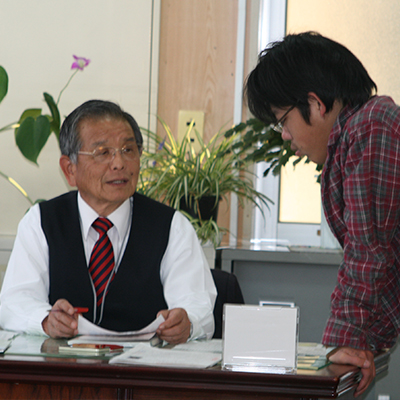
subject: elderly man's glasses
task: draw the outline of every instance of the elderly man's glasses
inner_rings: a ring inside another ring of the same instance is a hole
[[[287,116],[295,107],[295,105],[292,105],[277,122],[272,128],[274,131],[280,134],[283,134],[284,122]]]
[[[124,146],[120,149],[111,147],[104,147],[102,146],[97,148],[92,152],[78,151],[78,154],[84,155],[88,155],[92,156],[95,161],[99,163],[107,163],[111,162],[114,158],[117,152],[120,152],[122,158],[128,161],[136,159],[140,157],[142,150],[142,145],[135,143],[131,143],[133,144],[128,144]]]

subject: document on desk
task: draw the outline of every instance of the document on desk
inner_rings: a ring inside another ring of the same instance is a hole
[[[10,346],[13,338],[19,334],[18,332],[14,332],[10,331],[0,330],[0,354],[4,353]]]
[[[139,343],[134,348],[130,349],[122,354],[114,357],[108,362],[111,364],[118,364],[141,365],[163,367],[186,368],[193,368],[200,369],[210,367],[218,363],[221,359],[221,354],[213,352],[206,352],[170,349],[171,348],[158,348],[146,346],[145,344]]]
[[[156,331],[161,323],[165,321],[162,315],[158,317],[147,326],[140,330],[136,331],[130,331],[122,332],[114,331],[102,328],[92,323],[82,316],[80,314],[78,322],[78,336],[68,342],[68,344],[81,343],[100,343],[106,341],[107,343],[116,342],[125,342],[148,341],[154,338],[156,334]]]
[[[212,339],[210,340],[195,340],[180,344],[174,346],[174,350],[202,352],[217,353],[222,354],[222,339]]]

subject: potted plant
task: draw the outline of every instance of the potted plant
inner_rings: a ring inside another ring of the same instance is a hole
[[[138,190],[150,197],[168,204],[173,207],[186,213],[196,230],[200,239],[203,243],[209,240],[217,247],[221,239],[221,231],[216,222],[216,215],[219,202],[223,197],[227,200],[230,193],[236,194],[241,206],[245,201],[249,201],[259,208],[263,205],[268,207],[269,198],[254,189],[253,184],[253,175],[248,168],[252,161],[246,157],[246,149],[234,149],[235,143],[241,140],[242,133],[238,132],[226,137],[222,131],[217,132],[206,145],[198,132],[194,130],[193,122],[189,126],[187,131],[180,144],[175,138],[167,124],[160,119],[165,132],[165,138],[150,131],[144,130],[153,145],[154,151],[143,151],[141,177]],[[193,129],[201,150],[196,152],[190,138]]]
[[[236,151],[245,152],[246,156],[245,161],[255,163],[264,161],[270,164],[264,172],[264,178],[270,171],[274,175],[278,175],[282,167],[285,166],[291,157],[298,157],[293,163],[294,166],[304,158],[295,156],[295,152],[290,147],[290,142],[282,139],[281,134],[274,130],[272,121],[269,123],[265,123],[255,118],[250,118],[245,122],[241,122],[225,132],[225,137],[229,138],[240,134],[242,139],[234,144],[233,147]],[[318,164],[315,169],[320,172],[324,166]],[[307,158],[306,163],[310,162]],[[317,177],[319,182],[320,176]]]
[[[14,122],[0,128],[0,133],[4,131],[14,130],[15,141],[18,148],[24,157],[38,166],[37,160],[51,133],[54,133],[58,141],[61,122],[59,107],[60,100],[62,95],[75,75],[89,65],[91,60],[73,55],[74,61],[70,68],[74,70],[69,79],[58,95],[57,102],[49,93],[43,92],[44,99],[49,109],[50,114],[42,114],[42,109],[32,108],[23,111],[18,122]],[[8,91],[8,75],[4,67],[0,66],[0,104],[5,97]],[[28,200],[31,205],[43,200],[41,199],[33,201],[22,187],[11,177],[0,171],[0,176],[7,180],[11,184]]]

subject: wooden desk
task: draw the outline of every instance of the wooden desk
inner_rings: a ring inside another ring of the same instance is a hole
[[[335,398],[340,395],[342,399],[352,398],[351,393],[359,376],[359,369],[349,366],[330,365],[318,371],[299,370],[296,374],[287,375],[247,373],[224,371],[217,367],[205,370],[109,365],[106,359],[70,358],[10,355],[0,356],[0,399],[63,399],[145,399],[149,400],[160,399],[220,399],[224,400],[279,399],[303,399]],[[383,368],[387,368],[387,355]]]

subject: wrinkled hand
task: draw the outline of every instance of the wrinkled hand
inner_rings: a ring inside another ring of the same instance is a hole
[[[157,331],[159,338],[166,341],[171,344],[186,343],[190,335],[190,321],[187,314],[185,310],[181,308],[177,308],[170,310],[161,310],[157,316],[162,315],[165,320],[159,327]]]
[[[354,395],[356,397],[362,394],[368,387],[375,377],[376,374],[374,360],[374,356],[372,352],[368,350],[355,349],[348,347],[340,347],[329,355],[328,354],[328,359],[334,363],[341,364],[348,364],[356,366],[361,368],[362,378],[358,385]]]
[[[79,314],[76,313],[74,308],[67,300],[63,299],[59,299],[54,305],[46,318],[42,322],[42,327],[46,334],[53,338],[69,338],[78,335],[78,318]]]

